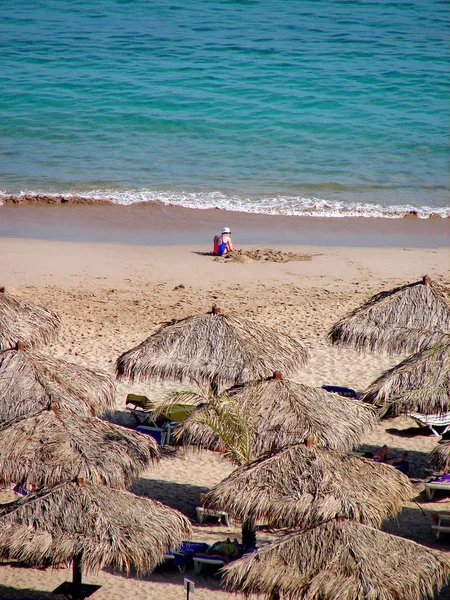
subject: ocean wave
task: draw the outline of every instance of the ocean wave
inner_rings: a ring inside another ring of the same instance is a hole
[[[128,206],[145,203],[157,203],[199,210],[218,209],[235,212],[272,215],[320,217],[338,218],[345,217],[385,218],[395,219],[411,215],[424,219],[433,217],[450,218],[450,207],[415,206],[406,204],[398,205],[388,205],[326,200],[318,198],[281,195],[275,196],[244,196],[216,191],[202,192],[178,192],[137,189],[120,190],[114,189],[103,189],[71,193],[50,194],[45,192],[25,191],[15,194],[0,191],[0,204],[35,204],[39,203],[52,204],[66,203],[77,204],[112,204]]]

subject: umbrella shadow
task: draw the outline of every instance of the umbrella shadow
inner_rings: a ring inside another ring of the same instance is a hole
[[[381,530],[388,533],[411,540],[429,548],[446,552],[450,550],[450,536],[441,536],[437,541],[430,526],[434,524],[426,509],[419,505],[417,508],[409,507],[405,507],[400,514],[382,524]],[[436,595],[435,600],[450,600],[450,584],[441,590],[440,594]]]
[[[0,585],[0,598],[3,600],[53,600],[63,599],[63,595],[56,595],[51,592],[40,590],[36,590],[24,588],[22,589],[4,585]]]
[[[392,428],[386,428],[385,432],[398,437],[410,438],[414,438],[419,436],[430,437],[436,437],[431,430],[427,427],[422,427],[412,426],[404,429]]]
[[[132,571],[125,576],[129,579],[133,579],[148,582],[154,584],[170,584],[180,589],[180,598],[184,585],[184,578],[187,577],[194,582],[196,588],[205,588],[214,591],[223,591],[221,584],[221,578],[219,570],[205,570],[200,574],[195,573],[194,568],[188,566],[185,572],[181,573],[177,568],[170,564],[166,565],[159,565],[150,575],[138,575]],[[113,575],[123,576],[123,573],[108,569],[102,570]]]
[[[162,502],[168,506],[181,512],[191,519],[196,519],[196,508],[200,502],[200,494],[209,491],[209,488],[205,486],[197,486],[189,484],[183,484],[155,479],[138,478],[133,483],[130,489],[133,494]]]
[[[450,536],[441,536],[437,541],[432,529],[433,521],[429,513],[431,509],[426,509],[426,505],[422,505],[418,504],[417,507],[404,507],[400,513],[394,517],[384,522],[381,527],[382,531],[408,539],[433,549],[442,550],[448,550],[450,547]],[[435,513],[436,509],[432,509]]]

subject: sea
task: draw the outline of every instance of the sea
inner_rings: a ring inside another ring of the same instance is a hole
[[[94,0],[2,0],[0,7],[0,185],[1,194],[49,194],[112,200],[116,203],[157,202],[199,209],[216,208],[252,213],[324,216],[400,217],[411,212],[425,218],[431,215],[450,216],[450,2],[444,0]]]

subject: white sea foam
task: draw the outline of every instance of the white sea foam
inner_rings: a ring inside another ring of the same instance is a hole
[[[98,190],[80,191],[69,193],[51,194],[41,191],[22,191],[17,196],[38,195],[88,198],[94,200],[109,200],[115,204],[128,206],[133,204],[145,202],[158,202],[168,205],[180,206],[193,209],[220,209],[229,211],[273,215],[325,217],[335,218],[344,217],[389,218],[401,218],[409,214],[414,214],[419,218],[428,218],[432,216],[438,216],[444,218],[450,218],[450,206],[444,207],[416,206],[407,204],[397,205],[388,205],[365,203],[358,203],[283,195],[250,197],[216,191],[204,192],[177,192],[136,189],[121,190],[113,189],[96,189]],[[7,192],[0,192],[0,204],[2,204],[2,196],[8,195]]]

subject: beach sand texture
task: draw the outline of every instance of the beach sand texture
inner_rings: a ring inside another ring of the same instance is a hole
[[[340,317],[379,291],[417,280],[426,273],[440,281],[448,283],[449,247],[379,247],[320,246],[295,244],[270,246],[274,249],[310,255],[312,259],[286,262],[219,262],[204,254],[211,249],[206,244],[175,246],[144,246],[115,243],[95,243],[91,240],[62,241],[15,236],[0,238],[0,284],[13,294],[57,311],[63,322],[60,339],[45,350],[57,356],[113,374],[115,361],[119,355],[142,341],[165,321],[207,311],[216,303],[225,311],[234,311],[303,339],[312,355],[298,379],[311,386],[340,385],[362,390],[385,369],[399,362],[400,358],[358,353],[350,350],[331,347],[326,340],[327,329]],[[439,439],[420,430],[409,418],[384,420],[364,441],[364,450],[374,450],[387,443],[393,458],[408,450],[417,494],[415,501],[407,505],[397,519],[386,523],[383,529],[435,548],[448,549],[448,539],[434,540],[428,510],[450,510],[450,497],[427,503],[423,491],[423,480],[431,475],[426,458]],[[209,452],[193,453],[179,450],[144,473],[133,485],[133,492],[154,498],[182,511],[195,522],[195,509],[200,494],[224,478],[233,469],[218,454]],[[220,578],[163,568],[143,578],[106,571],[85,576],[84,581],[103,586],[94,596],[98,600],[147,599],[177,600],[185,597],[183,576],[196,581],[195,600],[224,599],[235,597],[220,589]],[[0,598],[53,598],[50,592],[63,581],[71,579],[71,572],[63,570],[40,570],[2,565],[0,569]],[[116,420],[125,424],[130,423],[129,413],[125,409],[125,397],[130,391],[157,397],[163,387],[121,382],[116,387]],[[202,526],[194,525],[194,540],[211,542],[241,533],[238,526],[228,527],[209,523]],[[273,538],[274,532],[258,532],[258,542]],[[450,598],[450,592],[444,590],[438,598]],[[257,246],[236,244],[250,250]]]

